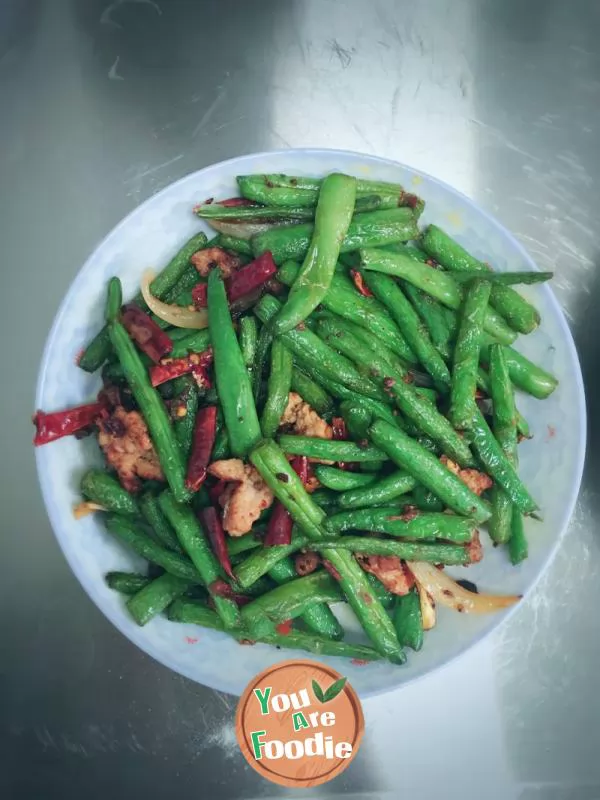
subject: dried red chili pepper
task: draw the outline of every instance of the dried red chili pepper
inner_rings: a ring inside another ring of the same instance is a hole
[[[71,435],[91,425],[102,413],[105,408],[105,402],[96,402],[56,412],[48,413],[38,410],[31,419],[36,427],[36,434],[33,441],[34,446],[46,444],[66,436]]]
[[[226,293],[230,304],[235,304],[243,297],[262,289],[265,283],[275,275],[277,270],[270,251],[266,251],[255,260],[231,274],[225,281]],[[199,283],[192,290],[192,298],[196,309],[207,307],[207,283]]]
[[[180,358],[170,359],[164,359],[158,364],[151,367],[149,373],[152,386],[156,387],[170,380],[189,373],[200,373],[203,378],[206,376],[205,371],[212,361],[212,348],[206,350],[199,354],[193,353]]]
[[[251,206],[259,205],[246,198],[238,197],[233,197],[220,201],[216,204],[226,207]]]
[[[217,406],[208,406],[198,410],[196,417],[191,454],[188,462],[185,486],[192,491],[197,491],[205,480],[216,435]]]
[[[202,282],[195,285],[192,289],[192,299],[195,309],[207,308],[207,283]]]
[[[242,606],[252,601],[252,597],[235,592],[231,586],[224,580],[219,578],[211,583],[208,587],[209,595],[214,595],[234,600],[238,606]],[[209,596],[209,605],[213,605],[211,602],[211,598]]]
[[[363,277],[360,272],[354,269],[351,269],[350,272],[351,277],[354,284],[359,293],[365,297],[372,297],[374,296],[370,289],[365,285]]]
[[[286,509],[279,501],[275,501],[268,525],[266,534],[264,538],[264,547],[287,545],[291,543],[293,523],[292,517]],[[305,487],[310,479],[310,471],[308,458],[304,456],[297,456],[289,463],[300,478]]]
[[[122,323],[131,337],[142,351],[156,363],[172,350],[173,343],[169,336],[159,327],[149,315],[133,304],[124,306],[121,318]]]
[[[219,515],[213,505],[200,510],[197,515],[205,532],[207,535],[214,553],[223,569],[228,576],[233,579],[234,577],[227,547],[225,535]]]
[[[207,489],[210,499],[213,504],[217,504],[221,495],[223,494],[227,487],[227,482],[223,480],[218,480],[215,484]]]
[[[334,417],[332,420],[332,431],[334,440],[348,440],[348,430],[345,421],[342,417]],[[355,463],[349,462],[338,462],[337,465],[340,469],[348,471],[353,471],[357,468]]]
[[[266,534],[264,540],[264,547],[278,546],[290,544],[292,535],[293,521],[289,513],[283,505],[278,501],[276,501],[273,508],[269,521]]]
[[[266,251],[253,261],[235,272],[226,280],[226,289],[229,302],[233,303],[243,296],[252,292],[260,287],[276,273],[277,269],[270,251]]]
[[[293,623],[292,618],[278,624],[275,629],[277,633],[284,636],[289,635],[292,631],[292,627]]]

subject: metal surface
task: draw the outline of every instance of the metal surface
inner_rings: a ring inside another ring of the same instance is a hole
[[[108,625],[70,574],[51,533],[36,483],[29,414],[44,338],[63,294],[93,245],[135,204],[191,170],[236,154],[285,146],[326,146],[358,150],[398,159],[446,180],[487,208],[512,230],[544,268],[558,272],[555,288],[576,336],[586,377],[593,438],[598,399],[595,371],[600,335],[597,217],[600,174],[600,53],[597,42],[600,8],[594,1],[434,0],[428,2],[289,0],[196,2],[181,0],[0,0],[0,241],[2,245],[2,332],[4,372],[2,450],[6,469],[1,483],[2,537],[0,696],[0,796],[12,798],[199,797],[245,798],[282,795],[246,766],[233,740],[234,699],[206,690],[172,674],[145,657]],[[600,516],[598,446],[590,446],[584,486],[570,531],[554,564],[528,602],[496,636],[448,668],[401,691],[366,703],[367,735],[358,757],[344,776],[308,795],[405,796],[545,800],[589,800],[600,797],[599,722],[600,646],[595,619],[600,597],[597,523]]]

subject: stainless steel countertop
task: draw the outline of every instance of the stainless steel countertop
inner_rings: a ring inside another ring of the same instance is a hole
[[[400,160],[451,183],[498,217],[523,242],[542,268],[558,272],[554,286],[575,334],[586,378],[593,438],[598,401],[596,367],[600,336],[597,224],[600,177],[600,94],[599,5],[593,0],[505,0],[432,0],[426,3],[386,0],[263,0],[259,2],[153,0],[0,0],[0,231],[3,305],[0,320],[4,367],[2,452],[6,469],[0,485],[3,542],[0,683],[0,796],[9,798],[202,797],[245,798],[282,796],[282,790],[263,781],[245,764],[233,738],[234,698],[203,689],[155,664],[112,629],[72,577],[50,530],[36,482],[29,417],[43,342],[62,296],[91,249],[120,218],[150,195],[190,171],[237,154],[289,146],[321,146],[359,150]],[[498,634],[443,671],[392,694],[365,703],[367,735],[355,763],[331,785],[295,796],[399,797],[522,800],[589,800],[600,797],[599,721],[600,649],[596,612],[600,604],[598,536],[600,449],[591,445],[578,509],[558,557],[531,598]]]

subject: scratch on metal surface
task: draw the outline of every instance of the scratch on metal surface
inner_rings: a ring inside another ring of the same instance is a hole
[[[108,78],[111,80],[123,81],[125,77],[119,75],[117,71],[120,59],[120,56],[117,56],[108,73]]]
[[[208,123],[216,110],[223,102],[227,94],[227,86],[220,86],[218,89],[218,94],[203,114],[192,133],[192,138],[195,138],[203,129]]]
[[[332,56],[336,55],[343,69],[349,67],[352,61],[352,58],[356,51],[355,48],[347,49],[341,46],[339,42],[335,38],[327,41],[327,45],[331,50]]]
[[[373,144],[356,124],[355,122],[351,122],[351,126],[354,131],[373,153],[377,151]]]
[[[542,160],[538,157],[515,144],[499,129],[487,124],[480,120],[475,118],[469,118],[469,122],[485,131],[488,134],[500,144],[510,150],[524,156],[529,159],[538,162]]]
[[[105,8],[100,17],[100,24],[109,25],[116,28],[121,29],[124,27],[112,19],[112,12],[116,10],[119,7],[128,3],[135,4],[149,5],[153,8],[159,16],[162,16],[162,11],[159,5],[151,0],[116,0]]]
[[[184,154],[182,153],[156,166],[145,169],[141,172],[137,173],[130,178],[126,178],[123,182],[125,184],[132,183],[156,172],[184,158]]]
[[[392,118],[395,118],[398,110],[399,104],[400,99],[401,89],[400,85],[397,85],[394,91],[391,103],[391,108]]]
[[[232,704],[230,700],[229,696],[221,692],[215,691],[215,696],[219,699],[228,712],[232,709]]]
[[[45,751],[49,749],[58,749],[58,746],[54,738],[46,726],[40,726],[42,727],[35,726],[33,730],[35,735],[40,743],[41,743]]]

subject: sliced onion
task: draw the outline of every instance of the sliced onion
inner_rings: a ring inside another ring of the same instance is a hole
[[[103,506],[97,503],[90,501],[82,501],[73,507],[73,514],[76,520],[78,520],[96,511],[106,511],[107,509]]]
[[[279,227],[298,224],[307,220],[288,219],[290,220],[279,220],[276,222],[265,223],[251,222],[228,222],[221,220],[209,219],[205,219],[206,222],[215,230],[222,234],[234,236],[243,239],[249,239],[256,235],[263,233],[275,227]]]
[[[471,613],[491,613],[511,606],[521,599],[521,595],[496,595],[477,593],[472,592],[465,589],[442,570],[438,570],[434,565],[422,562],[407,562],[417,581],[432,597],[437,602],[452,608],[460,612]]]
[[[175,305],[170,305],[160,300],[151,294],[150,289],[150,284],[154,277],[154,273],[150,269],[143,274],[141,284],[141,291],[145,301],[152,312],[160,319],[176,327],[195,329],[205,329],[208,325],[208,314],[207,309],[195,310]]]
[[[426,631],[430,630],[436,625],[436,613],[435,602],[429,593],[421,583],[416,578],[415,580],[419,596],[420,608],[423,630]]]
[[[216,231],[225,235],[229,235],[244,239],[249,239],[256,235],[263,233],[274,226],[269,223],[240,223],[226,222],[221,220],[209,219],[204,220]]]

